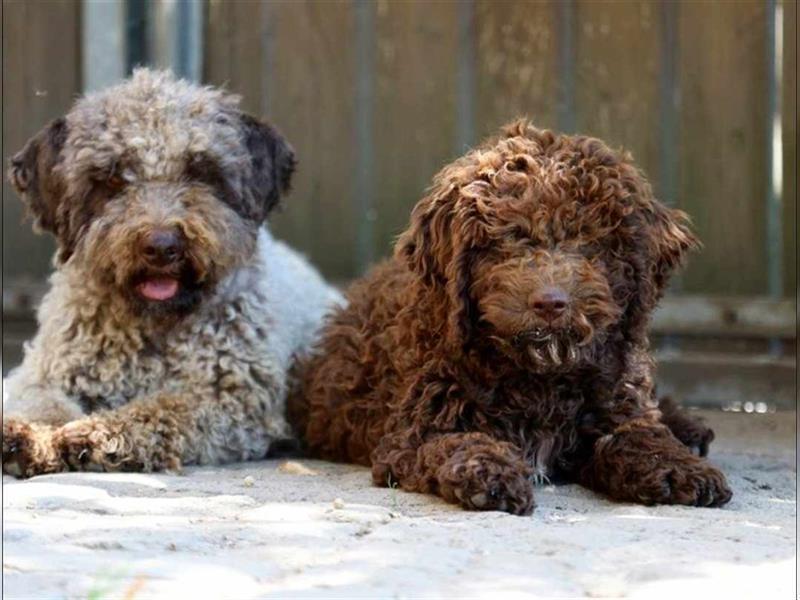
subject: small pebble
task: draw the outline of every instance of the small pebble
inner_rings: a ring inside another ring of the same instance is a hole
[[[301,463],[294,461],[284,461],[278,468],[279,471],[287,474],[300,475],[318,475],[318,472],[309,468]]]
[[[253,487],[253,486],[255,482],[254,478],[251,476],[246,476],[243,480],[243,485],[246,487]]]
[[[333,508],[336,509],[342,509],[346,506],[345,505],[344,501],[340,498],[336,498],[333,502]]]

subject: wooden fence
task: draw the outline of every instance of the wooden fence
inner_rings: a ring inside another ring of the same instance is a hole
[[[660,197],[689,211],[706,246],[703,253],[694,257],[682,281],[682,290],[695,293],[768,294],[768,253],[772,237],[780,239],[782,292],[793,295],[796,285],[794,238],[796,150],[796,50],[784,53],[784,190],[778,229],[768,232],[768,194],[771,177],[766,153],[771,145],[768,3],[763,1],[673,2],[634,1],[522,2],[485,1],[451,2],[276,2],[266,4],[212,0],[209,5],[205,78],[243,93],[247,110],[270,116],[296,145],[300,160],[295,193],[276,222],[278,231],[307,250],[331,277],[350,278],[376,257],[384,256],[434,172],[470,145],[517,116],[526,115],[542,126],[590,133],[631,150],[650,177]],[[786,2],[784,23],[787,51],[796,39],[795,3]],[[366,136],[370,152],[362,152]]]
[[[631,150],[663,199],[689,211],[706,246],[694,257],[682,280],[682,292],[757,295],[769,293],[769,248],[774,239],[781,239],[778,259],[782,294],[793,295],[796,288],[796,2],[783,2],[783,189],[778,226],[770,229],[768,203],[770,175],[767,152],[771,144],[768,3],[760,0],[676,2],[579,0],[574,2],[440,1],[282,1],[208,0],[205,32],[204,79],[242,93],[246,109],[274,120],[296,146],[300,161],[294,192],[274,224],[279,233],[307,251],[331,278],[348,279],[385,253],[436,170],[515,116],[528,115],[539,125],[594,134]],[[3,2],[4,157],[20,147],[46,120],[63,112],[81,89],[80,3],[68,0],[13,0]],[[16,249],[4,263],[5,276],[41,276],[48,268],[50,247],[21,227],[19,202],[11,196],[3,203],[5,243]]]
[[[632,151],[663,200],[689,212],[705,245],[675,285],[675,293],[731,298],[722,313],[739,310],[737,302],[772,297],[768,310],[789,316],[780,334],[767,330],[772,354],[792,355],[793,337],[794,295],[797,288],[796,189],[797,8],[795,1],[729,0],[708,1],[600,0],[529,1],[305,0],[277,1],[205,0],[203,79],[242,94],[244,108],[277,124],[295,146],[301,163],[285,211],[274,218],[276,233],[304,251],[331,279],[346,282],[387,252],[436,170],[507,121],[524,114],[541,126],[596,135]],[[49,118],[64,112],[81,88],[81,3],[67,0],[3,1],[3,156],[8,157]],[[12,292],[43,279],[53,245],[21,223],[20,203],[3,184],[3,275]],[[782,136],[775,149],[773,113],[782,114]],[[129,9],[141,9],[148,0],[127,0]],[[782,189],[775,190],[775,173],[782,171]],[[738,331],[735,323],[723,322],[725,331]],[[775,29],[776,6],[784,18]]]

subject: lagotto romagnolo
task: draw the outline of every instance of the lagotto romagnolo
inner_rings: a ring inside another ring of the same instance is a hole
[[[408,228],[398,238],[394,255],[347,289],[348,302],[327,321],[316,349],[295,369],[305,386],[289,397],[289,414],[313,456],[370,465],[375,484],[434,494],[469,509],[529,514],[534,508],[534,479],[574,481],[621,501],[717,506],[727,503],[732,494],[723,473],[703,458],[714,433],[673,402],[656,400],[648,333],[649,319],[673,272],[698,243],[685,214],[660,203],[630,156],[590,137],[557,134],[519,120],[441,170],[412,212]]]
[[[3,472],[23,476],[67,470],[153,470],[263,458],[275,441],[292,436],[284,415],[291,363],[310,346],[327,310],[342,299],[301,256],[271,236],[264,221],[288,189],[295,164],[293,149],[274,128],[240,111],[236,96],[173,78],[169,73],[141,69],[120,85],[82,97],[65,117],[52,121],[11,159],[9,177],[40,229],[52,233],[59,242],[49,289],[38,311],[39,330],[25,352],[24,361],[6,381],[3,421]]]

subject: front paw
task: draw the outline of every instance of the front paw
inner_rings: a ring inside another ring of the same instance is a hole
[[[602,438],[597,444],[594,471],[596,479],[609,495],[618,500],[639,502],[645,504],[676,504],[692,506],[717,507],[724,505],[731,499],[732,493],[723,474],[705,460],[695,455],[683,445],[663,426],[649,428],[634,428]]]
[[[719,507],[730,501],[732,493],[723,474],[719,470],[705,462],[690,464],[684,461],[676,461],[671,464],[667,462],[662,470],[653,474],[653,486],[660,486],[660,494],[652,496],[655,503],[676,504],[706,507]]]
[[[55,436],[55,444],[64,460],[72,470],[101,472],[106,471],[133,470],[147,470],[140,464],[134,464],[131,454],[122,435],[113,435],[100,421],[89,418],[69,423],[59,428]]]
[[[24,422],[12,418],[3,422],[2,459],[2,469],[4,474],[8,474],[16,477],[25,478],[41,474],[59,472],[65,470],[66,466],[61,459],[53,441],[53,428],[49,426]]]
[[[505,481],[499,480],[476,486],[467,485],[459,488],[455,488],[454,492],[461,505],[468,510],[497,511],[507,512],[514,515],[527,515],[531,514],[535,506],[532,486],[528,480],[521,478],[515,478]]]
[[[468,510],[501,511],[516,515],[530,515],[535,507],[532,484],[523,469],[518,469],[515,465],[489,459],[472,459],[461,465],[444,465],[445,473],[440,472],[439,480],[443,496],[459,503]]]

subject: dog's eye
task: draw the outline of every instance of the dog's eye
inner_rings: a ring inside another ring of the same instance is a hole
[[[124,186],[126,182],[124,178],[120,174],[112,173],[106,181],[106,185],[110,188],[114,190],[121,190]]]
[[[128,183],[126,179],[118,172],[115,170],[108,173],[97,173],[91,177],[93,181],[92,186],[95,190],[103,196],[110,198],[122,192],[125,187]]]
[[[477,174],[477,179],[487,183],[491,183],[491,179],[495,173],[493,170],[489,169],[487,170],[483,170]]]
[[[517,156],[505,162],[505,169],[512,172],[517,171],[527,171],[529,168],[529,159],[524,156]]]

